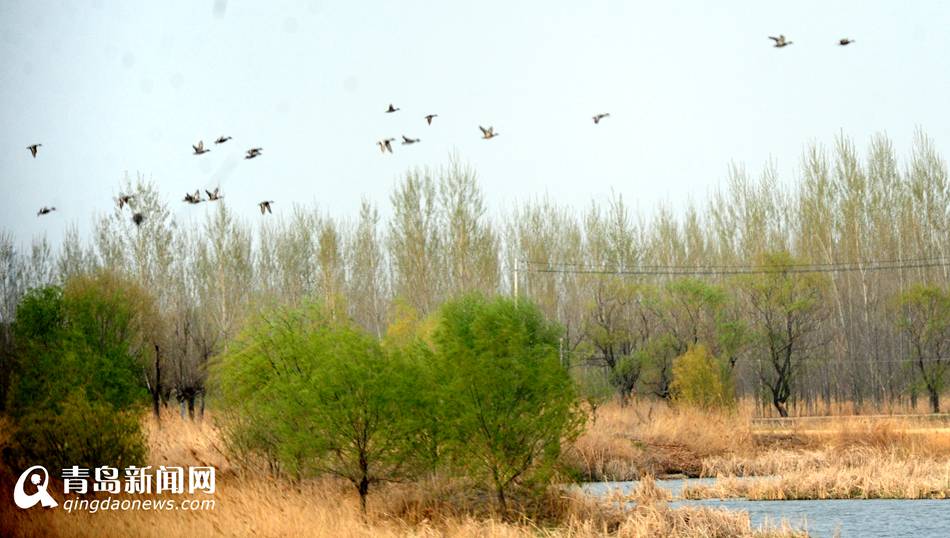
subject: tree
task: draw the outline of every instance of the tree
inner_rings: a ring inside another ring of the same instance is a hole
[[[763,255],[760,274],[747,275],[739,280],[739,286],[746,300],[750,326],[754,334],[754,347],[757,357],[764,360],[759,372],[760,379],[770,392],[772,403],[782,417],[788,416],[787,402],[792,393],[792,387],[804,363],[823,343],[818,336],[824,314],[823,305],[825,281],[819,274],[798,272],[794,268],[796,261],[788,253],[779,252]]]
[[[15,380],[11,398],[11,413],[17,417],[32,409],[57,409],[59,403],[75,390],[84,391],[89,401],[103,401],[118,410],[131,408],[144,400],[142,376],[146,353],[151,352],[150,336],[156,316],[151,296],[136,284],[111,272],[103,271],[93,275],[74,277],[63,287],[51,286],[30,290],[18,307],[13,330],[19,359],[13,375]]]
[[[898,325],[908,339],[912,357],[927,391],[933,413],[940,413],[940,394],[946,386],[946,375],[950,365],[950,293],[939,287],[920,284],[914,286],[899,297],[898,301],[900,313]]]
[[[411,429],[418,440],[416,456],[427,470],[435,472],[444,462],[444,451],[449,440],[448,411],[444,403],[454,395],[447,393],[449,375],[435,359],[433,336],[439,318],[434,314],[420,320],[418,313],[411,306],[398,301],[390,310],[391,319],[382,342],[384,350],[392,356],[400,357],[401,363],[413,376],[415,390],[403,396],[405,405],[414,410],[411,419],[415,424]]]
[[[358,222],[351,238],[347,243],[347,256],[350,269],[347,294],[351,317],[373,334],[380,338],[385,330],[387,285],[384,272],[384,255],[378,230],[379,211],[365,199],[361,201]]]
[[[138,418],[145,399],[142,379],[144,354],[148,348],[156,316],[152,297],[136,284],[109,271],[101,271],[95,274],[69,278],[64,287],[48,286],[34,289],[27,293],[17,309],[13,330],[17,346],[17,360],[15,364],[9,410],[15,421],[12,460],[22,463],[42,463],[56,467],[142,464],[146,447]]]
[[[544,318],[539,309],[528,301],[470,295],[443,305],[434,337],[437,361],[448,378],[446,404],[453,439],[452,448],[456,462],[469,474],[493,488],[501,514],[507,514],[507,496],[515,485],[539,484],[548,474],[559,457],[562,442],[579,434],[582,421],[571,380],[558,359],[559,328]]]
[[[0,234],[0,413],[6,409],[13,372],[16,366],[16,356],[12,329],[17,306],[24,292],[25,269],[22,258],[16,248],[11,234],[4,232]]]
[[[228,433],[266,456],[272,452],[286,472],[296,478],[329,473],[349,481],[356,487],[364,513],[370,485],[378,482],[395,479],[411,471],[416,450],[413,371],[398,354],[386,355],[375,339],[348,322],[333,318],[320,305],[308,304],[301,307],[269,310],[252,320],[214,367],[223,402],[236,416]]]
[[[474,170],[461,164],[457,158],[453,158],[448,169],[440,170],[438,197],[441,220],[440,229],[444,236],[441,242],[444,247],[446,277],[446,296],[451,297],[474,291],[489,293],[498,291],[498,250],[495,234],[485,214],[486,210],[482,194],[477,182]]]
[[[443,249],[438,227],[438,209],[435,183],[427,172],[410,172],[390,196],[394,214],[389,224],[387,242],[392,269],[392,285],[395,296],[400,298],[424,315],[431,313],[442,297],[444,284],[441,278],[444,261],[442,254]]]
[[[588,407],[592,424],[596,424],[598,409],[613,398],[616,392],[610,381],[609,373],[600,367],[586,367],[578,370],[574,376],[577,392],[579,397]]]
[[[628,284],[616,277],[596,282],[593,300],[585,329],[585,333],[590,344],[598,353],[590,362],[601,363],[607,370],[609,380],[620,398],[621,405],[625,405],[640,378],[646,355],[643,350],[651,341],[654,321],[645,305],[646,298],[652,290],[644,285]]]
[[[733,384],[727,370],[709,351],[707,347],[701,344],[690,346],[686,353],[674,360],[672,371],[672,381],[670,387],[673,402],[683,403],[704,409],[729,408],[733,407],[735,403],[735,396]]]

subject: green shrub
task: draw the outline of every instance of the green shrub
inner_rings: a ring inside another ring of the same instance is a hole
[[[735,404],[734,388],[731,378],[723,367],[704,345],[699,344],[690,347],[687,352],[674,360],[672,372],[671,392],[674,402],[695,406],[703,409],[724,408],[732,408]]]
[[[6,458],[14,468],[21,469],[34,465],[43,465],[50,469],[59,470],[77,465],[84,468],[107,466],[122,468],[132,465],[140,466],[144,464],[146,452],[146,441],[140,425],[138,413],[126,411],[118,412],[108,404],[88,400],[82,391],[74,391],[60,405],[60,412],[55,414],[43,409],[26,414],[18,419]]]

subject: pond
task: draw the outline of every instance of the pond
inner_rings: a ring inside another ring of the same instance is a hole
[[[892,538],[901,537],[950,537],[950,500],[838,500],[752,501],[744,499],[731,499],[725,500],[709,499],[705,500],[677,500],[672,502],[671,506],[708,506],[748,512],[753,525],[759,526],[766,522],[777,523],[784,519],[797,528],[806,528],[812,537],[823,538],[838,536],[843,538],[862,537]],[[625,493],[636,487],[637,482],[621,482],[586,483],[582,486],[583,490],[594,495],[602,495],[612,490],[619,490]],[[714,478],[699,479],[657,480],[657,485],[671,491],[674,498],[678,497],[684,485],[709,484],[716,482]]]

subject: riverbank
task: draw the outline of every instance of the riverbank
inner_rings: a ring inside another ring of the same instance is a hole
[[[367,516],[360,514],[358,499],[350,484],[337,480],[314,480],[292,484],[246,468],[228,458],[220,437],[207,419],[204,424],[187,422],[174,415],[165,416],[160,429],[148,418],[149,465],[214,466],[218,474],[213,509],[183,512],[179,510],[83,511],[66,512],[62,509],[0,510],[0,536],[32,537],[136,536],[160,538],[206,536],[274,536],[361,537],[436,536],[528,538],[538,536],[584,538],[616,536],[631,537],[789,537],[806,535],[781,525],[755,529],[747,513],[704,507],[672,507],[651,483],[627,498],[637,503],[634,509],[623,509],[614,501],[553,487],[544,498],[525,501],[515,515],[503,518],[491,512],[491,502],[469,486],[458,482],[432,480],[420,483],[382,485],[371,492]],[[0,478],[0,490],[9,491],[15,478],[6,470]],[[162,500],[160,496],[136,497]]]
[[[677,409],[654,403],[636,403],[623,409],[617,405],[605,406],[566,455],[571,467],[584,481],[625,481],[647,476],[719,477],[714,485],[691,486],[683,494],[689,498],[810,499],[942,499],[950,497],[950,431],[943,422],[911,416],[895,418],[833,417],[827,419],[757,423],[750,412],[740,409],[731,413],[707,413],[690,409]],[[748,481],[732,477],[769,476],[773,479]]]

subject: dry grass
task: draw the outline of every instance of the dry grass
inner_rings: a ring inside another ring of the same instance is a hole
[[[744,404],[734,413],[703,413],[695,410],[670,408],[658,403],[636,402],[629,407],[605,406],[598,414],[598,420],[578,440],[570,453],[571,462],[587,479],[638,479],[641,475],[677,473],[721,478],[716,485],[690,487],[683,494],[691,498],[745,497],[753,499],[920,498],[942,499],[950,497],[950,429],[941,417],[913,416],[873,418],[844,415],[827,419],[808,419],[768,422],[752,421],[752,405]],[[768,476],[773,478],[749,481],[735,477]]]
[[[757,500],[814,499],[863,499],[880,498],[903,499],[950,499],[950,460],[946,457],[938,459],[925,456],[915,457],[903,451],[869,447],[851,447],[843,450],[832,449],[799,453],[780,451],[765,453],[752,467],[747,464],[742,467],[743,474],[776,475],[771,478],[744,480],[737,479],[733,474],[718,473],[719,479],[716,484],[709,486],[692,486],[684,489],[683,496],[689,498],[711,498],[744,497]]]
[[[787,527],[761,531],[753,529],[747,514],[704,508],[668,508],[663,491],[646,481],[635,495],[636,508],[621,511],[612,501],[554,490],[541,500],[533,519],[504,520],[475,508],[487,506],[476,490],[458,482],[433,480],[425,483],[384,486],[371,493],[369,514],[361,516],[357,498],[348,484],[330,480],[308,481],[293,485],[258,474],[241,473],[225,455],[218,434],[209,422],[194,424],[169,415],[159,429],[149,419],[150,465],[215,465],[219,471],[214,510],[189,512],[174,511],[72,512],[57,510],[0,511],[0,536],[49,537],[112,536],[158,537],[235,536],[391,537],[403,536],[572,537],[630,536],[711,537],[800,536]],[[10,476],[0,478],[6,489]]]
[[[751,415],[741,410],[734,413],[709,413],[687,408],[683,409],[672,408],[662,403],[636,401],[627,407],[611,404],[599,409],[596,423],[591,424],[568,453],[569,462],[585,478],[592,481],[611,480],[633,480],[645,475],[678,475],[698,476],[701,472],[703,459],[713,456],[732,453],[745,453],[755,450]]]
[[[950,497],[950,429],[942,417],[912,416],[873,418],[844,415],[830,418],[761,422],[751,419],[751,406],[743,405],[733,414],[704,413],[694,410],[677,410],[653,403],[637,403],[630,407],[607,406],[600,413],[597,423],[578,440],[572,453],[574,464],[594,479],[605,477],[610,470],[625,469],[629,480],[648,473],[680,472],[693,476],[720,477],[719,483],[709,486],[694,486],[683,492],[689,498],[745,497],[764,500],[799,499],[864,498],[941,499]],[[735,477],[768,476],[773,478],[758,480],[740,480]]]

